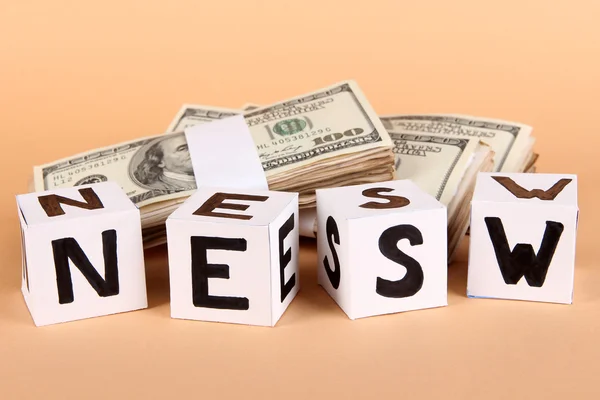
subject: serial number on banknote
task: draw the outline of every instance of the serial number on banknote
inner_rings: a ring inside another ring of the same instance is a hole
[[[271,143],[263,143],[257,145],[257,149],[267,148],[271,145],[275,146],[309,138],[320,135],[323,136],[312,139],[313,147],[341,139],[345,137],[350,137],[361,134],[365,131],[361,128],[355,128],[340,132],[332,133],[332,129],[328,127],[323,129],[314,130],[309,132],[304,132],[293,136],[289,136],[281,138],[277,138],[270,129],[270,127],[266,126]]]
[[[80,166],[68,168],[61,172],[55,173],[51,175],[52,183],[52,187],[60,187],[63,185],[74,183],[74,178],[79,177],[82,173],[91,172],[121,162],[127,161],[128,157],[124,155],[116,157],[103,159],[96,162],[87,164],[83,164]],[[79,183],[78,181],[75,185]]]

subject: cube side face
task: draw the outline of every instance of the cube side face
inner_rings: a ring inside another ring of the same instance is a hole
[[[218,322],[236,323],[252,325],[271,326],[270,252],[268,227],[241,225],[169,218],[166,223],[170,282],[171,318]]]
[[[473,202],[472,206],[467,295],[471,297],[523,300],[571,304],[573,296],[577,209],[572,207],[546,205],[542,207],[536,204],[484,202]]]
[[[24,295],[28,296],[29,294],[30,288],[28,272],[27,259],[27,255],[28,251],[26,245],[27,240],[26,239],[26,232],[22,227],[20,231],[21,237],[21,251],[22,259],[21,263],[22,267],[21,281],[22,279],[21,290],[23,291]]]
[[[447,217],[445,208],[436,208],[429,210],[421,210],[413,212],[351,220],[349,224],[349,234],[352,239],[352,245],[349,250],[349,259],[352,266],[352,295],[354,317],[359,318],[415,310],[447,306]]]
[[[277,323],[297,294],[300,288],[299,263],[299,221],[298,198],[297,195],[281,213],[279,217],[270,225],[269,230],[271,263],[271,288],[272,322],[273,327]]]
[[[30,241],[28,238],[28,227],[24,220],[23,216],[19,207],[18,208],[20,223],[21,245],[21,261],[22,271],[21,278],[22,282],[21,287],[21,291],[28,309],[32,318],[33,318],[32,310],[35,309],[34,297],[30,295],[31,286],[30,282],[28,262],[27,254],[31,253],[32,251],[27,245]]]
[[[29,283],[26,299],[36,326],[41,326],[142,309],[147,307],[147,299],[144,258],[139,210],[135,209],[124,212],[103,213],[103,215],[79,219],[71,219],[49,224],[43,224],[28,228],[25,238],[27,253],[27,271]]]
[[[350,246],[350,239],[348,235],[347,222],[344,216],[336,213],[336,201],[331,202],[327,197],[320,197],[317,191],[317,223],[319,230],[317,237],[318,268],[317,273],[318,282],[349,318],[353,319],[352,314],[352,305],[351,268],[347,259],[347,253]]]

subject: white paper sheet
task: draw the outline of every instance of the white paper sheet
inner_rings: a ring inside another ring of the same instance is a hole
[[[184,129],[192,162],[197,187],[223,187],[241,189],[253,189],[268,190],[268,184],[253,139],[242,115],[237,115],[209,123],[198,125]]]

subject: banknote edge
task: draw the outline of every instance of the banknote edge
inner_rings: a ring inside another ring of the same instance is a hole
[[[202,104],[184,103],[179,109],[169,125],[167,129],[164,133],[175,133],[180,132],[175,129],[180,123],[184,116],[185,112],[189,109],[199,109],[212,111],[216,111],[224,113],[232,113],[235,115],[243,114],[243,110],[239,109],[235,109],[217,106],[210,106]]]
[[[494,160],[498,163],[496,167],[499,171],[506,172],[511,172],[514,168],[515,161],[519,156],[515,150],[525,148],[526,142],[533,132],[532,126],[523,123],[512,121],[485,117],[481,117],[464,114],[445,114],[404,114],[386,115],[379,117],[384,125],[389,124],[393,129],[393,120],[406,119],[422,119],[439,118],[468,119],[509,126],[516,128],[516,132],[507,131],[506,129],[502,129],[489,127],[481,127],[484,129],[501,130],[514,136],[504,156],[501,160]],[[458,121],[448,121],[456,123]],[[446,135],[452,137],[453,135]],[[510,168],[506,167],[508,164]]]

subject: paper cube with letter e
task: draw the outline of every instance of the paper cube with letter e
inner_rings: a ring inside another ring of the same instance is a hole
[[[573,295],[576,232],[578,216],[577,193],[577,176],[571,175],[513,173],[515,174],[480,173],[477,180],[471,211],[471,226],[467,293],[469,297],[498,298],[571,304]]]
[[[146,286],[140,212],[123,191],[114,181],[94,184],[20,195],[16,197],[21,225],[23,264],[22,292],[35,324],[40,326],[147,308]]]
[[[171,296],[171,314],[173,318],[267,326],[275,326],[282,315],[299,290],[298,254],[299,249],[298,210],[298,194],[263,190],[246,190],[201,187],[166,220]]]
[[[317,236],[318,256],[318,282],[338,304],[350,319],[443,306],[447,306],[447,208],[408,179],[378,183],[317,190],[317,224],[320,228]]]

